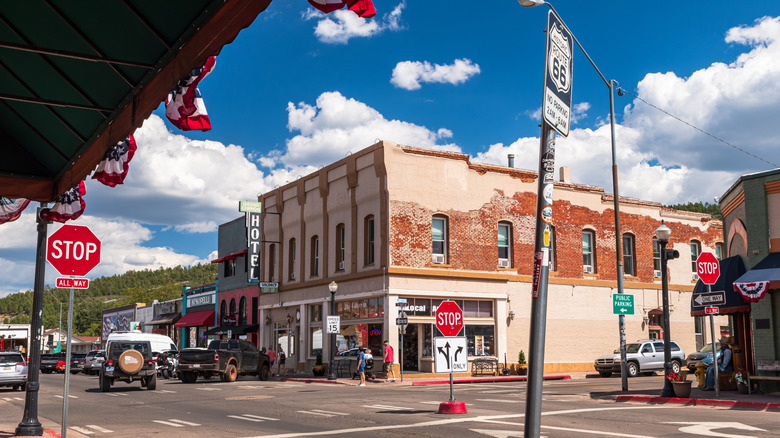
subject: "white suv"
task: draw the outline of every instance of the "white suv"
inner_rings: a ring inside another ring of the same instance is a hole
[[[636,377],[640,373],[653,374],[656,370],[664,371],[664,342],[660,340],[641,340],[636,342],[626,344],[626,368],[628,377]],[[599,357],[595,360],[594,367],[602,377],[609,377],[613,373],[621,373],[621,363],[620,350],[616,350],[613,354]],[[676,342],[670,340],[671,358],[671,372],[679,373],[685,362],[685,354]]]

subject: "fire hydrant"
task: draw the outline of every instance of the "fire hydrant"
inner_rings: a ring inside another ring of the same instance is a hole
[[[698,381],[698,388],[705,388],[705,379],[706,375],[707,365],[700,360],[696,365],[695,375]]]

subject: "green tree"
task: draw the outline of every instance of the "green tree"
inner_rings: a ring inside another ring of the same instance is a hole
[[[723,220],[723,219],[719,204],[713,203],[714,204],[698,202],[694,203],[690,202],[685,204],[680,204],[666,205],[667,208],[675,209],[677,210],[694,212],[710,214],[714,218],[719,220]]]

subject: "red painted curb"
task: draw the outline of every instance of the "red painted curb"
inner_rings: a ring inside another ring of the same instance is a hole
[[[497,382],[516,381],[527,381],[527,376],[518,376],[516,377],[501,377],[482,379],[454,379],[452,384]],[[449,380],[430,380],[426,381],[416,381],[412,382],[412,386],[425,385],[442,385],[449,384]],[[552,375],[543,377],[544,380],[571,380],[571,376],[567,375]]]
[[[45,429],[44,432],[46,434],[52,435],[52,436],[57,438],[61,438],[61,435],[53,430],[49,429]]]
[[[670,403],[683,404],[695,406],[715,406],[728,407],[745,408],[762,410],[766,409],[771,410],[780,410],[780,404],[776,403],[760,402],[753,402],[730,400],[699,399],[649,396],[637,396],[619,395],[615,400],[619,402],[638,402],[657,403],[661,404],[666,403]]]
[[[463,414],[468,413],[464,402],[442,402],[439,407],[438,414]]]

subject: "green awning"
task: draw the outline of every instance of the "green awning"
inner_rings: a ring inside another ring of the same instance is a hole
[[[134,131],[160,104],[179,79],[196,67],[202,66],[208,56],[216,55],[260,14],[272,0],[173,0],[157,1],[135,0],[74,1],[58,0],[0,1],[0,170],[0,196],[12,198],[22,197],[40,201],[51,201],[89,175],[103,157],[107,149]]]

